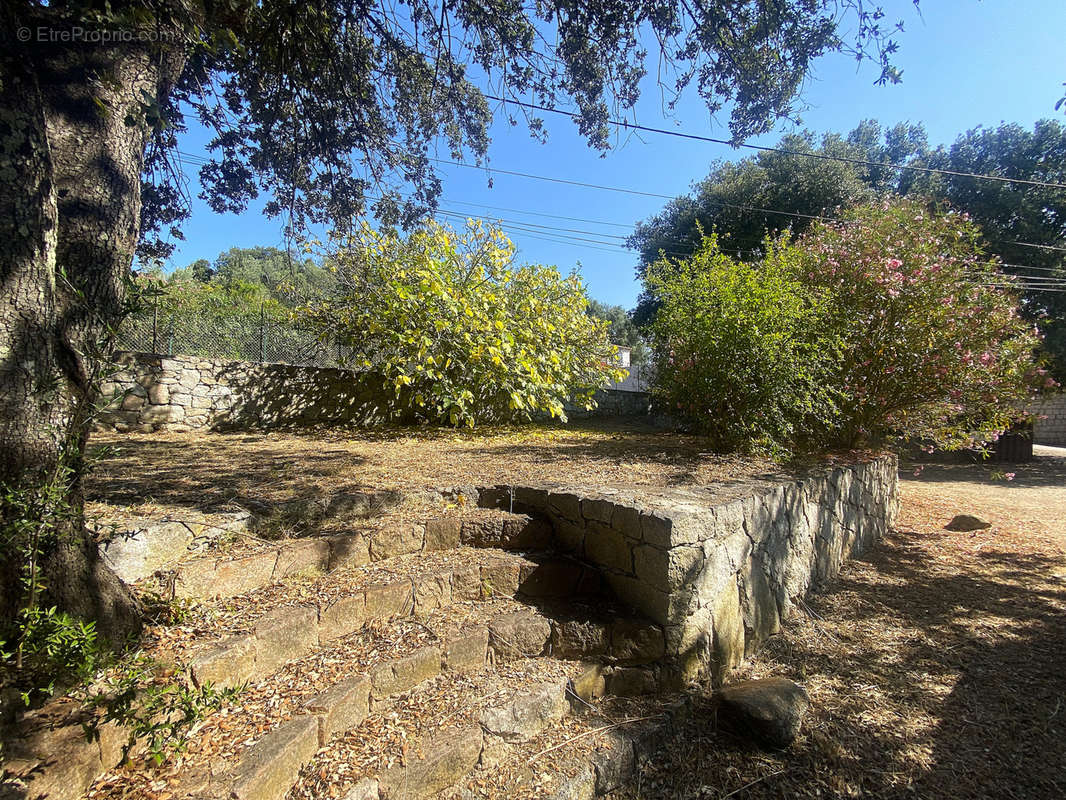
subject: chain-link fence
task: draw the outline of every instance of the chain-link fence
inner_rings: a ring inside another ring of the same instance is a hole
[[[258,313],[240,313],[199,308],[193,310],[156,305],[123,321],[114,349],[165,355],[181,355],[235,361],[276,363],[316,367],[346,367],[350,350],[339,343],[323,340],[313,332],[291,321],[279,319],[268,314],[264,308]],[[630,365],[628,378],[608,388],[624,391],[647,391],[653,375],[650,365]]]
[[[346,349],[339,344],[321,340],[315,333],[292,322],[271,317],[263,309],[257,314],[184,309],[179,310],[156,306],[124,320],[116,342],[116,349],[167,355],[182,355],[227,360],[292,364],[302,366],[332,367],[345,366]]]

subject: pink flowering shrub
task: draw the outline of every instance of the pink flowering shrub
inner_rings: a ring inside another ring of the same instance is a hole
[[[921,440],[931,447],[951,449],[984,444],[1017,421],[1019,410],[1035,391],[1053,383],[1033,360],[1039,342],[1035,330],[1018,316],[1017,297],[995,264],[982,257],[977,229],[964,215],[933,213],[921,202],[900,199],[854,208],[842,223],[816,223],[801,239],[768,241],[762,262],[742,264],[721,253],[713,236],[686,262],[661,261],[649,270],[648,281],[663,303],[651,330],[656,346],[657,398],[670,411],[693,422],[719,446],[729,449],[812,450],[880,445],[895,440]]]
[[[847,223],[817,223],[796,243],[804,281],[810,289],[830,295],[828,327],[845,346],[836,380],[842,395],[830,444],[848,446],[879,443],[895,438],[920,439],[937,448],[953,449],[986,444],[1017,421],[1022,404],[1049,379],[1033,360],[1039,341],[1035,330],[1018,316],[1018,294],[1003,288],[1009,282],[993,261],[982,256],[978,229],[965,214],[932,212],[924,203],[911,199],[898,199],[856,208],[845,215]]]

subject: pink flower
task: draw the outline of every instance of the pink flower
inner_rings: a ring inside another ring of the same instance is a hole
[[[1011,472],[1005,474],[1006,479],[1009,481],[1013,481],[1017,473]]]

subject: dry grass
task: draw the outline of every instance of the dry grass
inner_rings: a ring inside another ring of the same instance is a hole
[[[327,430],[306,433],[94,435],[91,445],[108,445],[113,451],[90,476],[86,488],[89,499],[114,506],[185,507],[209,512],[233,502],[282,502],[352,491],[389,489],[412,490],[502,483],[666,486],[738,481],[776,469],[770,462],[707,453],[700,437],[599,425],[586,427],[532,426],[486,430],[470,433],[439,429],[403,429],[367,432]]]
[[[993,468],[982,466],[927,466],[918,477],[905,470],[900,529],[862,558],[850,562],[830,592],[814,598],[808,615],[791,621],[737,677],[782,674],[804,683],[813,705],[798,741],[785,753],[762,752],[718,723],[708,702],[667,745],[665,757],[650,768],[626,798],[750,798],[865,797],[888,798],[1060,798],[1066,796],[1066,498],[1066,461],[1044,461],[1018,468],[1013,482],[992,478]],[[975,533],[949,533],[942,528],[955,513],[973,513],[993,523],[992,529]]]

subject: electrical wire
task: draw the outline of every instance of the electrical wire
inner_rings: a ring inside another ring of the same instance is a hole
[[[596,231],[539,224],[527,221],[477,215],[466,215],[458,212],[439,209],[433,215],[454,219],[464,219],[469,216],[479,219],[501,222],[531,238],[554,243],[583,247],[604,252],[631,253],[631,249],[624,244],[628,237]],[[507,170],[494,169],[468,164],[432,158],[432,161],[460,166],[595,189],[636,194],[661,198],[670,198],[665,195]],[[486,205],[487,208],[496,208],[516,213],[594,224],[628,227],[622,223],[586,219],[520,209],[507,209]],[[722,203],[718,205],[752,211],[835,222],[844,222],[837,218]],[[1061,274],[1061,269],[1004,263],[1000,266]],[[195,165],[209,163],[204,157],[178,151],[179,159]],[[692,242],[668,238],[663,244],[690,247]],[[667,256],[686,257],[691,253],[663,250]],[[443,200],[445,204],[483,205],[464,201]],[[740,239],[726,238],[727,243],[742,241],[755,242],[754,238],[741,237]],[[743,255],[745,250],[723,248],[724,252]],[[604,241],[613,238],[620,241]],[[1011,289],[1021,285],[1012,284]],[[1036,280],[1041,276],[1031,276]]]
[[[607,119],[607,124],[629,129],[730,146],[736,148],[742,148],[765,152],[771,152],[794,156],[895,170],[903,170],[957,177],[963,177],[1057,189],[1066,189],[1066,184],[1009,177],[909,165],[900,165],[849,157],[790,150],[785,148],[754,145],[746,143],[737,143],[727,140],[674,130],[664,129],[632,123],[622,120]],[[505,104],[509,103],[532,110],[557,114],[575,119],[581,117],[578,113],[513,99],[509,99],[489,94],[483,94],[486,98]]]

